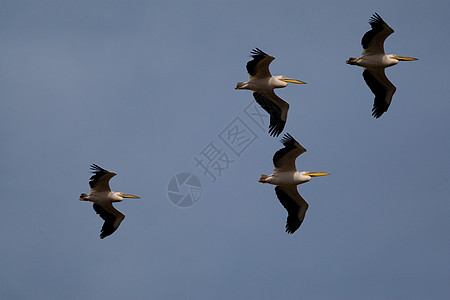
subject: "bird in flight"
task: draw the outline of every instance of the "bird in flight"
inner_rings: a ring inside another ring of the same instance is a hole
[[[269,134],[272,136],[278,136],[283,130],[286,123],[289,104],[274,93],[274,88],[284,88],[290,83],[303,84],[307,83],[296,79],[287,78],[284,76],[272,76],[269,70],[269,65],[275,58],[263,52],[262,50],[255,48],[251,53],[253,59],[247,63],[246,67],[249,74],[249,81],[245,82],[238,82],[235,89],[244,89],[253,91],[253,96],[256,101],[270,116]]]
[[[298,192],[297,185],[310,181],[312,177],[324,176],[331,174],[326,172],[310,172],[304,171],[298,172],[295,163],[297,157],[307,151],[287,132],[281,140],[284,146],[275,153],[273,157],[273,161],[274,167],[273,174],[269,175],[261,175],[259,182],[275,185],[275,192],[279,200],[288,213],[286,225],[286,232],[291,235],[299,228],[303,221],[309,205],[301,196]]]
[[[141,197],[125,194],[121,192],[114,192],[110,190],[109,183],[110,179],[118,174],[110,172],[102,168],[95,164],[91,164],[91,169],[93,174],[89,181],[90,189],[90,194],[81,194],[79,201],[88,201],[93,202],[94,211],[104,220],[104,223],[101,230],[100,237],[102,239],[110,235],[115,232],[125,217],[126,216],[113,207],[112,202],[121,202],[125,198],[131,198],[138,199]]]
[[[372,112],[372,116],[376,118],[381,117],[383,113],[387,111],[394,95],[396,88],[385,75],[385,68],[395,65],[400,61],[410,61],[419,60],[416,58],[408,57],[391,54],[386,55],[384,51],[384,42],[387,37],[395,31],[376,13],[371,18],[369,23],[372,29],[364,34],[361,42],[363,49],[361,57],[357,58],[351,57],[346,62],[347,64],[360,66],[364,68],[363,77],[367,85],[375,96]]]

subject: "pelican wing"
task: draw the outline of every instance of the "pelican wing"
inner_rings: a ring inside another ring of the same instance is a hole
[[[287,172],[296,171],[295,161],[297,157],[307,150],[301,146],[290,134],[286,133],[281,141],[285,147],[277,151],[273,156],[274,172]]]
[[[91,176],[89,183],[91,189],[91,193],[94,192],[102,192],[111,191],[110,187],[109,186],[109,180],[116,175],[116,173],[110,172],[102,168],[95,164],[92,164],[91,167],[92,173],[94,173],[95,174]]]
[[[111,202],[101,204],[97,203],[92,204],[95,211],[104,221],[104,223],[101,230],[100,237],[102,239],[110,235],[115,232],[125,217],[126,216],[114,208]]]
[[[253,59],[254,60],[249,61],[246,66],[248,72],[250,76],[257,78],[263,78],[270,77],[272,76],[269,70],[269,65],[275,58],[265,53],[261,50],[257,48],[256,48],[251,52]]]
[[[380,16],[376,12],[370,19],[369,24],[371,25],[372,29],[364,34],[361,42],[363,49],[363,55],[374,54],[384,54],[384,42],[387,37],[395,31],[388,26]]]
[[[270,115],[269,134],[272,136],[278,136],[282,132],[284,128],[286,123],[289,106],[287,102],[280,98],[271,90],[253,92],[253,95],[257,103]]]
[[[275,189],[276,194],[280,202],[287,211],[288,215],[286,223],[286,233],[290,234],[294,233],[301,225],[304,219],[307,210],[309,205],[300,195],[297,190],[297,186],[276,186]]]
[[[365,69],[363,72],[363,77],[366,83],[369,87],[375,96],[374,103],[372,111],[372,117],[379,118],[383,113],[387,111],[391,102],[393,96],[397,88],[387,79],[384,69]]]

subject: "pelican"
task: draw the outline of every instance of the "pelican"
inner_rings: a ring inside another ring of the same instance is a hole
[[[256,47],[251,53],[254,60],[249,61],[246,66],[249,76],[249,82],[238,82],[235,89],[244,89],[253,91],[253,96],[256,101],[270,116],[269,134],[272,136],[278,136],[283,130],[286,122],[289,105],[288,103],[276,95],[273,90],[276,88],[285,88],[289,83],[306,84],[306,82],[294,79],[287,78],[284,76],[272,76],[269,70],[269,65],[275,58],[265,53]]]
[[[417,58],[398,56],[394,54],[390,54],[386,55],[384,51],[384,42],[387,37],[394,32],[376,12],[370,19],[369,23],[372,29],[364,34],[361,42],[363,49],[361,57],[357,58],[350,57],[346,62],[347,64],[360,66],[364,68],[363,77],[365,81],[375,96],[372,112],[373,117],[378,118],[388,110],[390,104],[396,88],[386,77],[384,69],[391,66],[395,65],[400,61],[411,61],[418,60]]]
[[[104,221],[100,235],[101,240],[115,232],[125,217],[126,216],[113,207],[112,202],[121,202],[125,198],[130,198],[139,199],[140,197],[132,195],[123,194],[122,192],[112,192],[109,186],[109,180],[117,174],[104,169],[95,164],[91,164],[91,169],[93,174],[89,180],[90,190],[90,194],[81,194],[79,201],[89,201],[94,203],[93,206],[94,210]]]
[[[288,213],[286,225],[286,232],[291,235],[299,228],[303,221],[309,205],[300,195],[297,189],[297,185],[310,181],[312,177],[324,176],[331,174],[326,172],[309,172],[305,171],[299,172],[296,170],[295,161],[297,157],[306,151],[290,134],[286,133],[281,141],[285,147],[276,152],[273,157],[273,161],[274,167],[273,174],[269,175],[261,175],[259,182],[276,185],[275,192],[279,200]]]

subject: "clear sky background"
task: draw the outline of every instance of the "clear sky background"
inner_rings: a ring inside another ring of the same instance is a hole
[[[0,296],[4,299],[448,299],[450,292],[450,203],[449,72],[450,26],[449,1],[40,1],[0,1],[0,139],[1,197]],[[292,84],[276,93],[291,104],[286,128],[308,151],[297,160],[299,170],[328,171],[333,175],[316,178],[298,188],[310,205],[303,226],[292,236],[284,232],[286,214],[271,186],[258,184],[259,174],[272,172],[272,156],[282,145],[249,119],[244,109],[254,101],[250,91],[234,91],[236,82],[248,80],[245,65],[254,46],[276,57],[271,66],[272,73],[307,81],[307,85]],[[361,55],[360,37],[370,29],[369,18],[376,11],[396,31],[386,41],[385,52],[420,58],[415,62],[403,62],[387,70],[387,75],[398,88],[388,112],[379,119],[371,118],[373,96],[362,77],[362,68],[344,64],[347,58]],[[119,174],[110,182],[113,190],[139,195],[142,199],[115,204],[127,216],[115,234],[101,241],[98,237],[102,222],[89,203],[78,201],[79,194],[88,192],[89,166],[94,163]],[[173,176],[184,171],[193,174],[202,182],[202,196],[194,206],[182,209],[169,202],[167,186]],[[194,161],[211,142],[233,161],[213,182]],[[219,137],[237,117],[257,136],[238,157]]]

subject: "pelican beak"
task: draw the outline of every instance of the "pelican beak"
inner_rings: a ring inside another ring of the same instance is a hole
[[[127,198],[140,199],[140,197],[133,195],[124,194],[120,195],[124,198]]]
[[[400,61],[414,61],[419,59],[411,57],[406,57],[398,56],[394,55],[393,59],[396,59]]]
[[[295,79],[285,78],[279,80],[290,83],[302,84],[306,84],[306,82]]]
[[[316,177],[330,175],[330,173],[326,172],[311,172],[304,174],[311,177]]]

